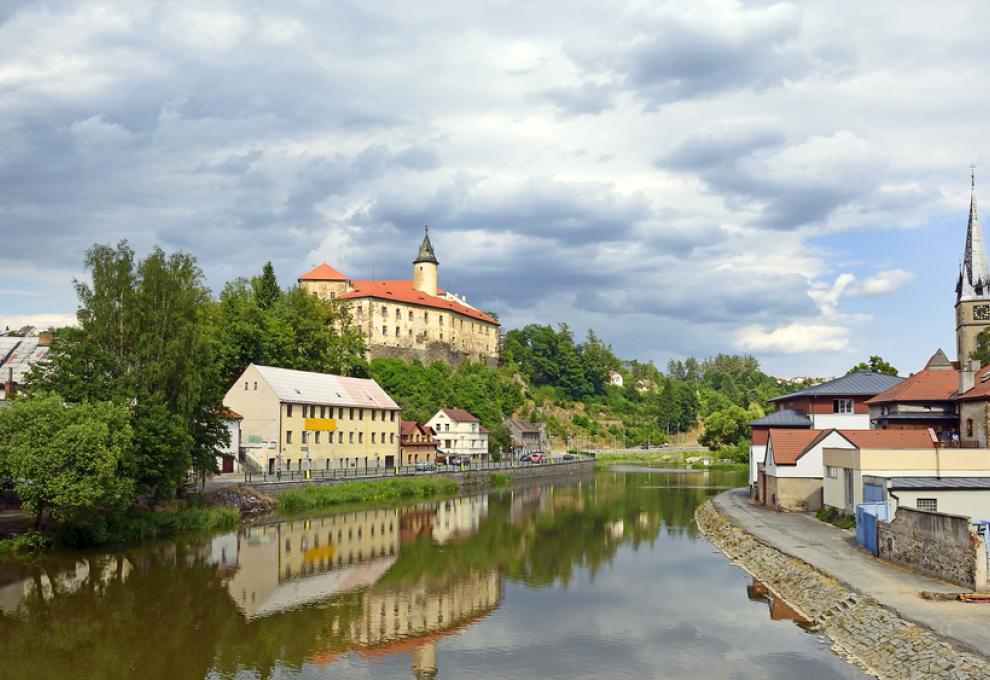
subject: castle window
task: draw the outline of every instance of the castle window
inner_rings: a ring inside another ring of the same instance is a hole
[[[413,313],[414,312],[410,311],[408,313],[408,320],[411,322],[413,319]]]
[[[396,308],[395,312],[395,316],[396,320],[400,319],[400,315],[401,313],[400,308]]]
[[[382,327],[382,335],[387,335],[387,328],[384,324]]]
[[[966,436],[972,439],[974,428],[974,423],[972,419],[967,419],[966,424]]]
[[[358,443],[363,443],[363,432],[359,432],[358,435]]]
[[[424,311],[424,321],[427,321],[428,319],[428,312]]]
[[[400,328],[401,327],[397,326],[395,328],[395,336],[398,337],[400,336]]]
[[[443,325],[443,318],[441,315],[439,318],[439,324],[442,325]]]
[[[412,328],[409,328],[408,331],[408,336],[412,336],[413,334]]]

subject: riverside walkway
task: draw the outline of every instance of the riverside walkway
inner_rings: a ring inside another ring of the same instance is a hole
[[[921,591],[951,593],[968,591],[958,586],[926,577],[874,557],[856,545],[855,534],[852,530],[843,530],[817,520],[811,513],[780,513],[749,503],[747,489],[734,489],[712,498],[716,508],[735,525],[763,543],[803,561],[898,613],[901,617],[926,628],[973,652],[983,655],[990,655],[990,604],[969,604],[957,601],[926,600],[920,596]]]

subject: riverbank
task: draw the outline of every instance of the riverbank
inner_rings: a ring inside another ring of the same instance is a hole
[[[814,565],[763,541],[749,532],[758,522],[745,522],[745,530],[736,525],[723,508],[736,506],[745,497],[737,491],[724,494],[701,505],[694,514],[697,525],[713,545],[744,570],[764,583],[830,641],[836,653],[879,678],[990,678],[990,661],[976,652],[981,646],[978,639],[961,640],[944,629],[937,633],[929,626],[934,622],[943,622],[952,605],[960,618],[957,624],[969,628],[973,618],[982,619],[987,614],[974,605],[922,600],[918,590],[908,596],[930,607],[932,615],[908,618],[900,611]],[[803,523],[817,523],[825,531],[841,531],[802,516],[772,518],[770,512],[758,514],[760,519],[801,522],[795,533],[804,537],[801,546],[814,542],[815,535]],[[919,580],[902,573],[899,581],[913,588],[919,586]],[[929,581],[929,590],[946,590],[947,585]],[[838,560],[857,566],[848,554]],[[763,532],[772,531],[763,520]],[[740,514],[731,512],[734,521]],[[957,607],[970,607],[968,612]]]

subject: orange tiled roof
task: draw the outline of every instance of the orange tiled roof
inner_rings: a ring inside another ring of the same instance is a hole
[[[990,364],[980,368],[974,375],[974,387],[963,394],[958,396],[958,400],[964,401],[971,400],[990,400]]]
[[[935,444],[927,430],[908,429],[881,429],[877,430],[839,430],[840,434],[858,448],[863,449],[929,449],[934,448]]]
[[[412,280],[352,280],[353,290],[339,296],[339,299],[355,299],[369,297],[382,300],[389,300],[433,308],[448,310],[488,323],[498,325],[497,321],[480,311],[466,306],[458,302],[430,295],[414,289]]]
[[[834,430],[786,429],[770,428],[769,433],[769,441],[773,456],[773,460],[776,465],[794,465],[800,457],[812,448],[815,444]]]
[[[913,401],[949,401],[956,395],[959,381],[959,371],[955,368],[951,369],[926,369],[918,372],[870,399],[865,403],[872,404]]]
[[[299,281],[307,280],[322,281],[346,281],[347,277],[328,265],[327,263],[322,263],[307,273],[299,277]]]

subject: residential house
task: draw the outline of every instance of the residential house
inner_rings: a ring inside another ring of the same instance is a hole
[[[223,401],[224,406],[241,415],[241,435],[247,460],[268,472],[390,467],[400,464],[400,408],[374,380],[263,366],[251,364],[228,391]]]
[[[824,476],[823,481],[824,505],[851,513],[865,499],[878,500],[864,485],[864,477],[963,477],[990,474],[990,456],[986,450],[943,448],[933,433],[927,430],[888,430],[844,431],[840,434],[854,446],[832,447],[826,446],[823,451]]]
[[[765,458],[759,465],[755,500],[776,510],[791,511],[816,511],[822,507],[823,448],[852,448],[852,444],[837,430],[822,430],[791,428],[770,428],[768,435]]]
[[[608,383],[614,386],[623,387],[624,383],[623,375],[617,371],[612,370],[607,373]]]
[[[241,468],[240,462],[240,424],[243,417],[236,412],[228,408],[222,408],[219,414],[227,430],[229,442],[227,446],[221,448],[221,452],[217,457],[218,468],[221,474],[240,472]]]
[[[549,445],[543,424],[535,424],[519,418],[508,418],[503,422],[510,433],[512,444],[512,455],[517,457],[523,454],[531,454],[535,452],[549,452]]]
[[[940,348],[929,360],[923,369],[868,400],[871,424],[874,429],[933,429],[942,443],[950,443],[959,432],[959,421],[956,398],[959,385],[959,365],[950,361]]]
[[[488,460],[488,446],[489,432],[481,426],[479,419],[464,409],[456,408],[442,408],[425,423],[435,432],[439,442],[439,451],[446,456],[466,456],[474,462]]]
[[[808,429],[822,430],[833,429],[870,429],[870,421],[868,400],[901,382],[903,378],[873,372],[859,371],[772,399],[775,411],[764,418],[751,422],[752,440],[750,451],[750,486],[757,484],[757,465],[765,459],[769,428]]]
[[[48,355],[52,334],[46,330],[36,335],[20,336],[6,336],[0,337],[0,392],[0,405],[15,395],[18,387],[24,384],[26,376],[34,364],[45,359]],[[26,327],[33,331],[33,327]]]
[[[401,458],[404,464],[411,465],[420,462],[434,462],[436,451],[439,441],[430,427],[411,420],[402,420],[400,426],[400,438]]]

